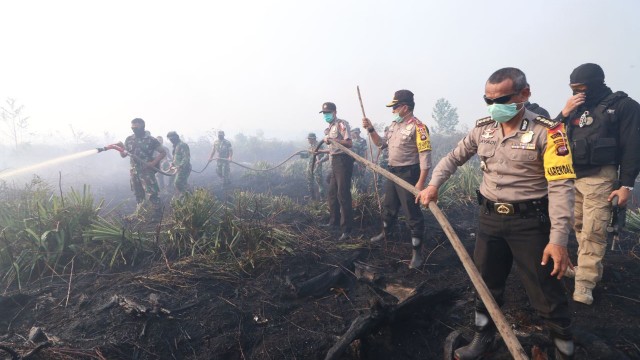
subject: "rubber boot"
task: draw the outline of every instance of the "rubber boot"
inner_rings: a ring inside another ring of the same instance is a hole
[[[491,349],[495,339],[496,329],[494,324],[489,319],[487,315],[477,312],[475,314],[475,323],[476,331],[472,340],[469,344],[454,351],[454,358],[457,360],[471,360],[478,359],[485,354]]]
[[[574,359],[575,346],[573,340],[566,340],[555,338],[553,340],[555,347],[555,360],[570,360]]]
[[[555,322],[550,322],[550,320],[547,324],[551,334],[551,338],[555,346],[554,356],[556,360],[569,360],[574,359],[575,347],[571,330],[571,327],[568,325],[562,328],[562,325]]]
[[[412,258],[410,263],[409,266],[410,269],[415,269],[421,267],[424,261],[424,259],[422,256],[422,240],[418,238],[414,237],[412,239],[412,244],[413,248],[412,253]]]
[[[370,243],[374,244],[379,243],[384,240],[387,235],[389,232],[388,224],[385,222],[383,222],[383,228],[382,232],[375,236],[370,239]]]

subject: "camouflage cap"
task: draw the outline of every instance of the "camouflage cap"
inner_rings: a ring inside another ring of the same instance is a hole
[[[352,133],[356,133],[360,134],[361,132],[360,128],[357,127],[351,130]]]
[[[168,137],[166,138],[179,138],[179,136],[176,131],[172,131],[168,132],[166,136]]]
[[[219,137],[221,135],[223,135],[224,137],[225,133],[225,132],[221,130],[219,131],[218,132]]]
[[[317,138],[315,133],[312,132],[308,134],[307,139],[315,139]]]

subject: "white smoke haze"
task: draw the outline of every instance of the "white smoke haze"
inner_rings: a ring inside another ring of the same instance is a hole
[[[432,127],[431,112],[438,98],[446,98],[458,111],[461,127],[470,127],[476,119],[487,115],[482,97],[485,79],[496,69],[507,66],[519,67],[527,74],[535,102],[546,108],[553,116],[560,111],[570,93],[567,80],[572,69],[585,62],[596,62],[604,68],[607,85],[640,100],[640,47],[631,45],[632,39],[640,38],[640,1],[615,0],[605,3],[593,0],[541,1],[534,3],[506,1],[342,1],[302,2],[289,0],[275,1],[203,2],[122,1],[96,2],[62,0],[3,2],[1,27],[3,54],[0,58],[0,104],[6,108],[6,98],[15,99],[28,119],[17,150],[4,122],[0,123],[0,169],[19,167],[121,141],[130,133],[130,120],[141,116],[154,136],[175,130],[191,144],[206,143],[219,128],[233,141],[236,136],[255,137],[290,144],[288,150],[303,149],[307,132],[321,134],[325,124],[318,113],[324,101],[336,102],[339,116],[359,128],[361,115],[355,86],[360,86],[367,115],[375,123],[388,123],[392,116],[384,106],[398,89],[407,88],[415,93],[417,116]],[[112,174],[123,174],[126,183],[128,163],[110,152],[73,161],[69,174],[107,178]],[[206,154],[194,156],[194,169],[206,161]],[[246,152],[255,158],[241,161],[256,161],[259,154]],[[58,177],[58,168],[46,176]]]

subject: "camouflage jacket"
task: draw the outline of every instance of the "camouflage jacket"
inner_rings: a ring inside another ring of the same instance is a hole
[[[355,153],[365,158],[368,156],[366,156],[367,150],[367,142],[364,138],[360,138],[358,139],[352,139],[353,144],[352,149]]]
[[[181,141],[173,146],[173,165],[179,170],[184,168],[190,166],[190,150],[189,145]]]
[[[215,139],[213,146],[215,150],[215,154],[217,154],[217,157],[225,159],[229,157],[231,153],[232,147],[231,142],[225,139],[221,140],[217,139],[216,141]]]
[[[154,160],[154,152],[161,149],[163,147],[156,138],[146,135],[141,138],[135,136],[135,135],[131,135],[126,138],[124,145],[127,152],[134,155],[147,162]],[[132,157],[130,157],[131,166],[140,169],[144,166],[141,164]]]

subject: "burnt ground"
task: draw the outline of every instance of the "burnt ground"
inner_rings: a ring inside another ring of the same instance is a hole
[[[324,359],[329,350],[359,316],[383,314],[382,320],[350,345],[338,359],[442,359],[445,338],[454,330],[462,330],[466,336],[471,332],[474,294],[473,287],[454,251],[433,217],[427,214],[428,234],[425,250],[428,260],[419,270],[409,270],[407,266],[411,251],[406,230],[402,228],[381,246],[371,247],[366,240],[379,230],[378,219],[360,219],[361,227],[349,243],[335,244],[336,234],[318,227],[327,219],[292,218],[287,225],[298,230],[298,243],[292,254],[263,258],[252,265],[237,258],[237,266],[203,257],[172,261],[161,258],[132,270],[90,272],[42,279],[19,292],[9,292],[0,298],[0,343],[24,355],[36,346],[26,340],[32,327],[40,327],[53,344],[29,357],[35,359]],[[578,348],[576,359],[640,359],[640,263],[636,234],[626,234],[619,249],[606,254],[604,278],[594,293],[595,303],[591,306],[571,302]],[[505,315],[528,354],[534,345],[545,350],[551,346],[539,320],[529,306],[515,269],[509,279]],[[473,248],[476,206],[466,205],[444,211],[468,250]],[[273,194],[286,194],[303,202],[305,186],[302,182],[265,184],[263,179],[237,178],[233,187],[256,190],[270,188]],[[425,295],[409,308],[390,313],[409,290]],[[505,359],[511,358],[504,344],[500,343],[490,358]],[[357,279],[352,259],[364,265],[369,279]],[[322,286],[314,286],[322,273],[340,275]],[[212,187],[218,197],[229,197],[232,189],[221,190],[216,180]],[[564,279],[569,295],[573,290],[573,282]],[[577,252],[574,239],[570,253]]]

